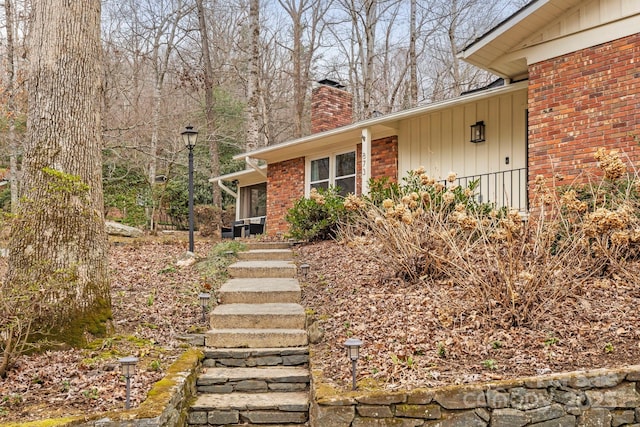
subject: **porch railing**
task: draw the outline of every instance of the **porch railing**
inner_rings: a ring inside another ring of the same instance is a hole
[[[461,177],[457,178],[454,183],[462,187],[466,187],[474,181],[479,181],[475,190],[476,200],[482,203],[488,203],[493,204],[496,208],[509,207],[516,209],[522,212],[528,211],[528,177],[527,168],[520,168],[511,170]],[[452,184],[447,182],[447,186]]]

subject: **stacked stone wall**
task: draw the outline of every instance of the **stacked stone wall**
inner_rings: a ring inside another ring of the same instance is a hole
[[[436,426],[441,427],[542,427],[605,426],[610,427],[627,426],[640,427],[640,365],[620,369],[584,371],[519,379],[474,385],[452,386],[434,389],[420,389],[403,392],[338,392],[322,384],[322,379],[318,372],[314,373],[313,384],[314,396],[310,413],[311,426],[324,427],[392,427]]]

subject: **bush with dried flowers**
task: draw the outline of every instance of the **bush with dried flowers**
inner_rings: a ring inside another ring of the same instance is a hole
[[[558,310],[566,309],[566,301],[583,292],[589,280],[598,276],[636,278],[638,262],[632,265],[629,261],[640,256],[640,229],[638,197],[639,181],[637,175],[629,176],[625,165],[615,151],[598,150],[595,156],[602,171],[600,179],[585,187],[556,188],[543,177],[536,177],[532,198],[533,209],[526,219],[519,211],[506,208],[496,210],[476,202],[473,196],[475,187],[464,188],[453,185],[456,176],[452,173],[446,182],[433,179],[421,168],[409,173],[400,185],[386,187],[385,199],[375,194],[362,201],[355,209],[359,214],[340,229],[347,244],[360,248],[380,262],[393,263],[400,279],[425,282],[435,304],[445,305],[459,316],[478,315],[481,323],[494,326],[535,325]]]

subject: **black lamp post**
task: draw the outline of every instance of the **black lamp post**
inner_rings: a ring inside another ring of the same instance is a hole
[[[189,251],[193,253],[194,251],[194,214],[193,210],[194,206],[193,173],[193,150],[195,146],[198,134],[198,132],[189,124],[181,134],[185,146],[189,149],[189,173],[188,204],[189,226]]]

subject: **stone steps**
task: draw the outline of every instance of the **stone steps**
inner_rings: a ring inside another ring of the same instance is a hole
[[[196,384],[198,392],[207,393],[260,392],[274,391],[283,392],[294,392],[306,390],[310,380],[308,369],[297,367],[278,367],[244,368],[207,368],[199,377]]]
[[[190,425],[204,424],[215,425],[223,425],[247,423],[263,424],[276,424],[305,423],[308,418],[309,397],[307,392],[270,392],[266,393],[242,393],[220,394],[205,394],[198,396],[192,405],[189,420]],[[206,420],[206,423],[196,422],[201,420]]]
[[[237,254],[238,260],[243,261],[270,261],[285,260],[283,261],[291,260],[292,256],[292,251],[289,249],[256,249],[245,252],[240,252]]]
[[[225,304],[219,305],[214,309],[210,315],[211,326],[215,329],[304,329],[305,321],[305,313],[303,308],[300,304],[290,303],[265,303],[263,304]]]
[[[189,411],[187,426],[232,426],[291,427],[308,425],[309,391],[310,374],[309,369],[308,337],[305,328],[305,312],[300,303],[301,295],[296,266],[291,260],[292,254],[288,243],[266,243],[250,242],[248,252],[238,254],[239,261],[228,267],[230,278],[218,292],[219,305],[210,313],[210,330],[206,332],[203,369],[196,383],[197,396]]]
[[[231,279],[222,285],[218,293],[218,298],[221,304],[230,304],[241,303],[250,304],[273,303],[299,303],[301,296],[301,290],[298,281],[293,278],[271,278],[267,280],[264,278],[245,278],[241,279]]]
[[[306,330],[296,329],[213,329],[208,331],[205,335],[205,346],[209,347],[226,348],[257,348],[280,347],[289,347],[306,346],[308,342]]]
[[[292,244],[288,242],[281,242],[273,241],[275,242],[252,241],[247,242],[247,251],[258,250],[281,249],[291,249]]]
[[[279,260],[275,261],[239,261],[227,267],[229,275],[233,278],[295,278],[297,273],[296,265],[292,262],[288,261]]]
[[[226,349],[222,348],[209,348],[204,351],[205,358],[203,362],[203,366],[208,367],[239,367],[294,366],[307,366],[309,359],[307,347],[290,347],[288,348],[268,348],[248,349],[230,348]]]

